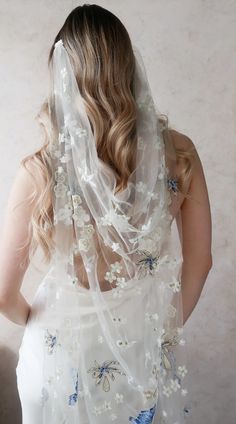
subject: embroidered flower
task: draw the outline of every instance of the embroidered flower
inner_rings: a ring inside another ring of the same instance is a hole
[[[69,225],[71,224],[72,214],[72,208],[70,203],[66,203],[64,207],[65,208],[60,208],[56,214],[54,216],[54,220],[55,224],[59,222],[60,221],[64,222],[65,225]]]
[[[87,237],[87,239],[80,238],[82,239],[79,239],[78,243],[78,247],[79,251],[82,251],[87,252],[89,250],[90,246],[90,241]]]
[[[163,388],[163,394],[167,397],[169,397],[171,395],[172,391],[170,387],[164,385]]]
[[[105,275],[104,279],[110,282],[111,283],[116,280],[116,276],[112,273],[113,272],[107,271]]]
[[[106,411],[107,411],[112,409],[111,404],[111,402],[105,401],[103,405],[103,410]]]
[[[80,196],[76,194],[72,194],[72,199],[73,207],[76,208],[82,203],[82,200]]]
[[[105,226],[109,226],[112,225],[117,226],[120,231],[124,231],[129,228],[128,227],[129,224],[128,221],[131,218],[125,215],[115,213],[115,210],[112,209],[102,217],[101,218],[101,224]]]
[[[149,314],[151,313],[146,312],[145,315],[145,321],[149,322],[156,321],[160,318],[159,317],[157,313]]]
[[[174,291],[172,292],[179,292],[181,288],[181,284],[179,280],[178,280],[174,277],[172,277],[172,281],[169,283],[169,287]]]
[[[178,379],[171,379],[170,382],[170,386],[172,390],[176,392],[178,388],[179,388],[181,387],[179,383]]]
[[[95,405],[93,411],[96,416],[100,415],[101,413],[102,415],[103,409],[102,411],[102,407],[96,406]]]
[[[127,283],[124,277],[118,277],[116,281],[116,286],[120,288],[121,289],[122,289],[127,286]]]
[[[76,132],[75,130],[76,136],[77,134],[79,138],[86,136],[87,136],[87,131],[86,129],[81,127],[77,127]]]
[[[65,181],[66,177],[66,175],[62,166],[58,166],[57,170],[55,172],[55,180],[59,183],[63,183]]]
[[[82,206],[78,206],[75,210],[74,208],[74,212],[72,216],[76,225],[79,227],[82,227],[86,221],[87,222],[88,222],[90,218],[86,211]]]
[[[123,394],[117,393],[115,395],[115,400],[119,405],[119,403],[123,403],[124,398]]]
[[[116,344],[117,344],[118,347],[122,348],[122,350],[126,350],[128,348],[132,346],[136,343],[138,343],[134,340],[135,341],[129,341],[126,339],[124,340],[117,340]]]
[[[71,160],[71,156],[67,153],[63,154],[60,158],[60,162],[64,164],[69,162]]]
[[[122,269],[122,265],[117,261],[115,263],[111,264],[111,272],[116,273],[120,273]]]
[[[63,198],[65,195],[67,190],[67,186],[65,184],[58,182],[60,183],[58,183],[54,186],[54,190],[56,197],[61,198]]]
[[[187,369],[185,365],[181,366],[178,366],[178,367],[177,371],[179,375],[183,378],[184,378],[187,373],[188,370]]]
[[[94,233],[95,232],[94,228],[92,224],[87,224],[89,225],[84,225],[81,231],[81,233],[82,237],[87,238],[89,238],[90,239]]]
[[[168,317],[173,318],[176,316],[176,308],[171,304],[169,304],[167,310]]]
[[[145,184],[141,181],[140,181],[136,184],[136,188],[137,192],[144,193],[145,193],[147,189],[147,185]]]

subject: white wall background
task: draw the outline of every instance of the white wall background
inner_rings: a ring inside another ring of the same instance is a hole
[[[204,167],[211,205],[213,226],[213,267],[209,275],[198,304],[186,324],[189,358],[189,376],[192,405],[190,424],[236,424],[236,414],[236,322],[235,239],[236,197],[235,192],[236,170],[236,149],[235,145],[236,123],[236,0],[132,0],[101,0],[98,4],[110,10],[120,18],[127,28],[132,39],[142,51],[154,97],[160,111],[168,114],[173,126],[190,137],[196,146]],[[0,212],[3,217],[6,200],[20,159],[40,145],[40,134],[34,118],[40,105],[48,91],[47,56],[53,39],[69,12],[75,7],[84,3],[68,0],[0,0],[0,52],[1,56],[0,83],[1,112],[0,117],[0,159],[1,163],[0,184]],[[20,407],[16,389],[15,367],[23,329],[0,317],[0,424],[21,424]],[[23,290],[30,301],[43,274],[43,270],[37,271],[31,265],[24,281]]]

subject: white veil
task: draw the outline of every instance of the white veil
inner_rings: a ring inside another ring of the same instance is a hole
[[[172,217],[168,211],[171,199],[162,129],[158,120],[141,56],[135,46],[135,70],[134,93],[137,109],[136,133],[137,137],[135,169],[129,178],[127,187],[116,194],[116,180],[114,171],[98,157],[95,139],[67,51],[61,39],[55,44],[52,66],[53,91],[49,99],[52,125],[51,138],[51,148],[53,185],[54,237],[55,246],[52,263],[52,272],[47,284],[48,315],[44,330],[45,344],[42,397],[44,415],[42,423],[90,423],[103,424],[112,421],[121,424],[126,422],[180,424],[184,421],[184,402],[187,391],[184,384],[187,371],[185,363],[182,315],[180,272],[181,259],[172,256],[169,247],[169,241]]]

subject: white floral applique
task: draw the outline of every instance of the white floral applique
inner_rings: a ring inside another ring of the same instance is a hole
[[[105,214],[101,219],[100,221],[102,226],[109,226],[113,225],[119,229],[120,231],[124,231],[128,229],[129,224],[128,220],[129,222],[130,217],[126,215],[122,214],[117,214],[115,210],[114,209],[110,209],[110,211]]]
[[[116,393],[115,396],[115,400],[117,404],[119,404],[123,403],[124,399],[124,395],[120,393]]]
[[[171,283],[170,281],[168,285],[170,289],[172,289],[174,293],[176,293],[180,291],[181,289],[181,282],[173,276],[172,279]]]
[[[116,285],[121,288],[122,284],[123,285],[122,289],[126,284],[125,283],[125,279],[122,277],[120,277],[116,274],[120,274],[123,268],[120,262],[116,261],[115,263],[110,264],[110,270],[106,272],[104,279],[109,282],[112,283],[115,281],[116,281]]]
[[[73,211],[72,205],[70,201],[66,202],[68,203],[65,203],[64,207],[60,208],[59,209],[54,215],[54,223],[57,224],[58,222],[62,222],[66,225],[70,225],[72,221],[72,217]]]
[[[128,341],[126,337],[125,339],[121,340],[122,339],[117,340],[116,343],[119,348],[124,351],[131,347],[138,342],[134,340],[132,341]]]
[[[57,170],[55,172],[55,179],[56,183],[54,186],[55,197],[62,198],[66,195],[68,187],[67,186],[65,183],[66,181],[66,175],[62,166],[58,166]]]
[[[171,304],[169,304],[167,309],[167,313],[168,317],[173,318],[176,316],[176,312],[177,312],[176,308]]]

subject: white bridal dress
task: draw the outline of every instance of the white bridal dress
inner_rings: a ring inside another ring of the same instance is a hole
[[[17,369],[17,382],[22,408],[23,424],[129,424],[184,424],[186,417],[186,374],[185,341],[183,330],[181,287],[181,258],[173,256],[171,245],[171,225],[174,219],[169,212],[172,197],[178,194],[177,182],[166,165],[163,131],[158,121],[140,57],[136,51],[136,69],[134,91],[137,104],[137,148],[136,167],[123,191],[115,193],[115,176],[111,169],[98,158],[93,134],[66,50],[60,40],[55,44],[53,68],[53,92],[49,99],[55,127],[51,134],[51,151],[54,184],[53,189],[54,230],[55,248],[49,271],[39,286],[33,301],[31,314],[27,323],[19,353]]]

